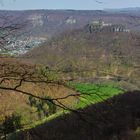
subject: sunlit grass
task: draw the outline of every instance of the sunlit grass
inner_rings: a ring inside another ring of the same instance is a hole
[[[91,104],[94,104],[105,100],[119,94],[124,92],[125,91],[120,88],[110,84],[111,85],[104,85],[106,84],[101,85],[99,84],[83,83],[75,83],[77,84],[72,84],[72,86],[76,88],[76,90],[80,92],[81,94],[80,99],[78,105],[77,103],[78,108],[83,108]]]

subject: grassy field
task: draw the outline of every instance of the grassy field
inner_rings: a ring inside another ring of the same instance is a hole
[[[76,83],[71,85],[75,88],[77,88],[75,89],[81,93],[80,99],[77,105],[78,108],[83,108],[91,104],[93,104],[103,101],[116,95],[120,94],[124,92],[124,90],[120,88],[110,84],[111,85],[99,84],[83,83]]]

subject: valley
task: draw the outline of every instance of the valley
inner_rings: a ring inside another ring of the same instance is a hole
[[[78,140],[139,140],[140,136],[139,127],[140,129],[140,112],[139,108],[140,90],[140,28],[139,24],[140,20],[139,15],[140,8],[135,9],[105,10],[36,10],[14,11],[0,11],[0,139],[5,140]]]

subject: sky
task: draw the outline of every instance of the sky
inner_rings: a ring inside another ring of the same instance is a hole
[[[140,0],[0,0],[0,10],[19,10],[36,9],[67,9],[84,10],[100,10],[109,8],[110,9],[133,7],[140,7]]]

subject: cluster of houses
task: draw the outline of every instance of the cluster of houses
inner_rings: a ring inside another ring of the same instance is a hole
[[[15,40],[12,41],[11,39],[5,47],[4,48],[6,49],[0,49],[0,53],[3,54],[15,55],[19,55],[24,54],[33,48],[38,46],[42,43],[46,41],[46,40],[47,39],[43,38],[30,37],[27,39],[22,39],[24,38]]]
[[[125,27],[125,26],[121,24],[117,24],[105,23],[104,21],[100,20],[98,21],[94,21],[88,24],[87,26],[90,33],[103,31],[108,32],[130,32],[130,30]]]

